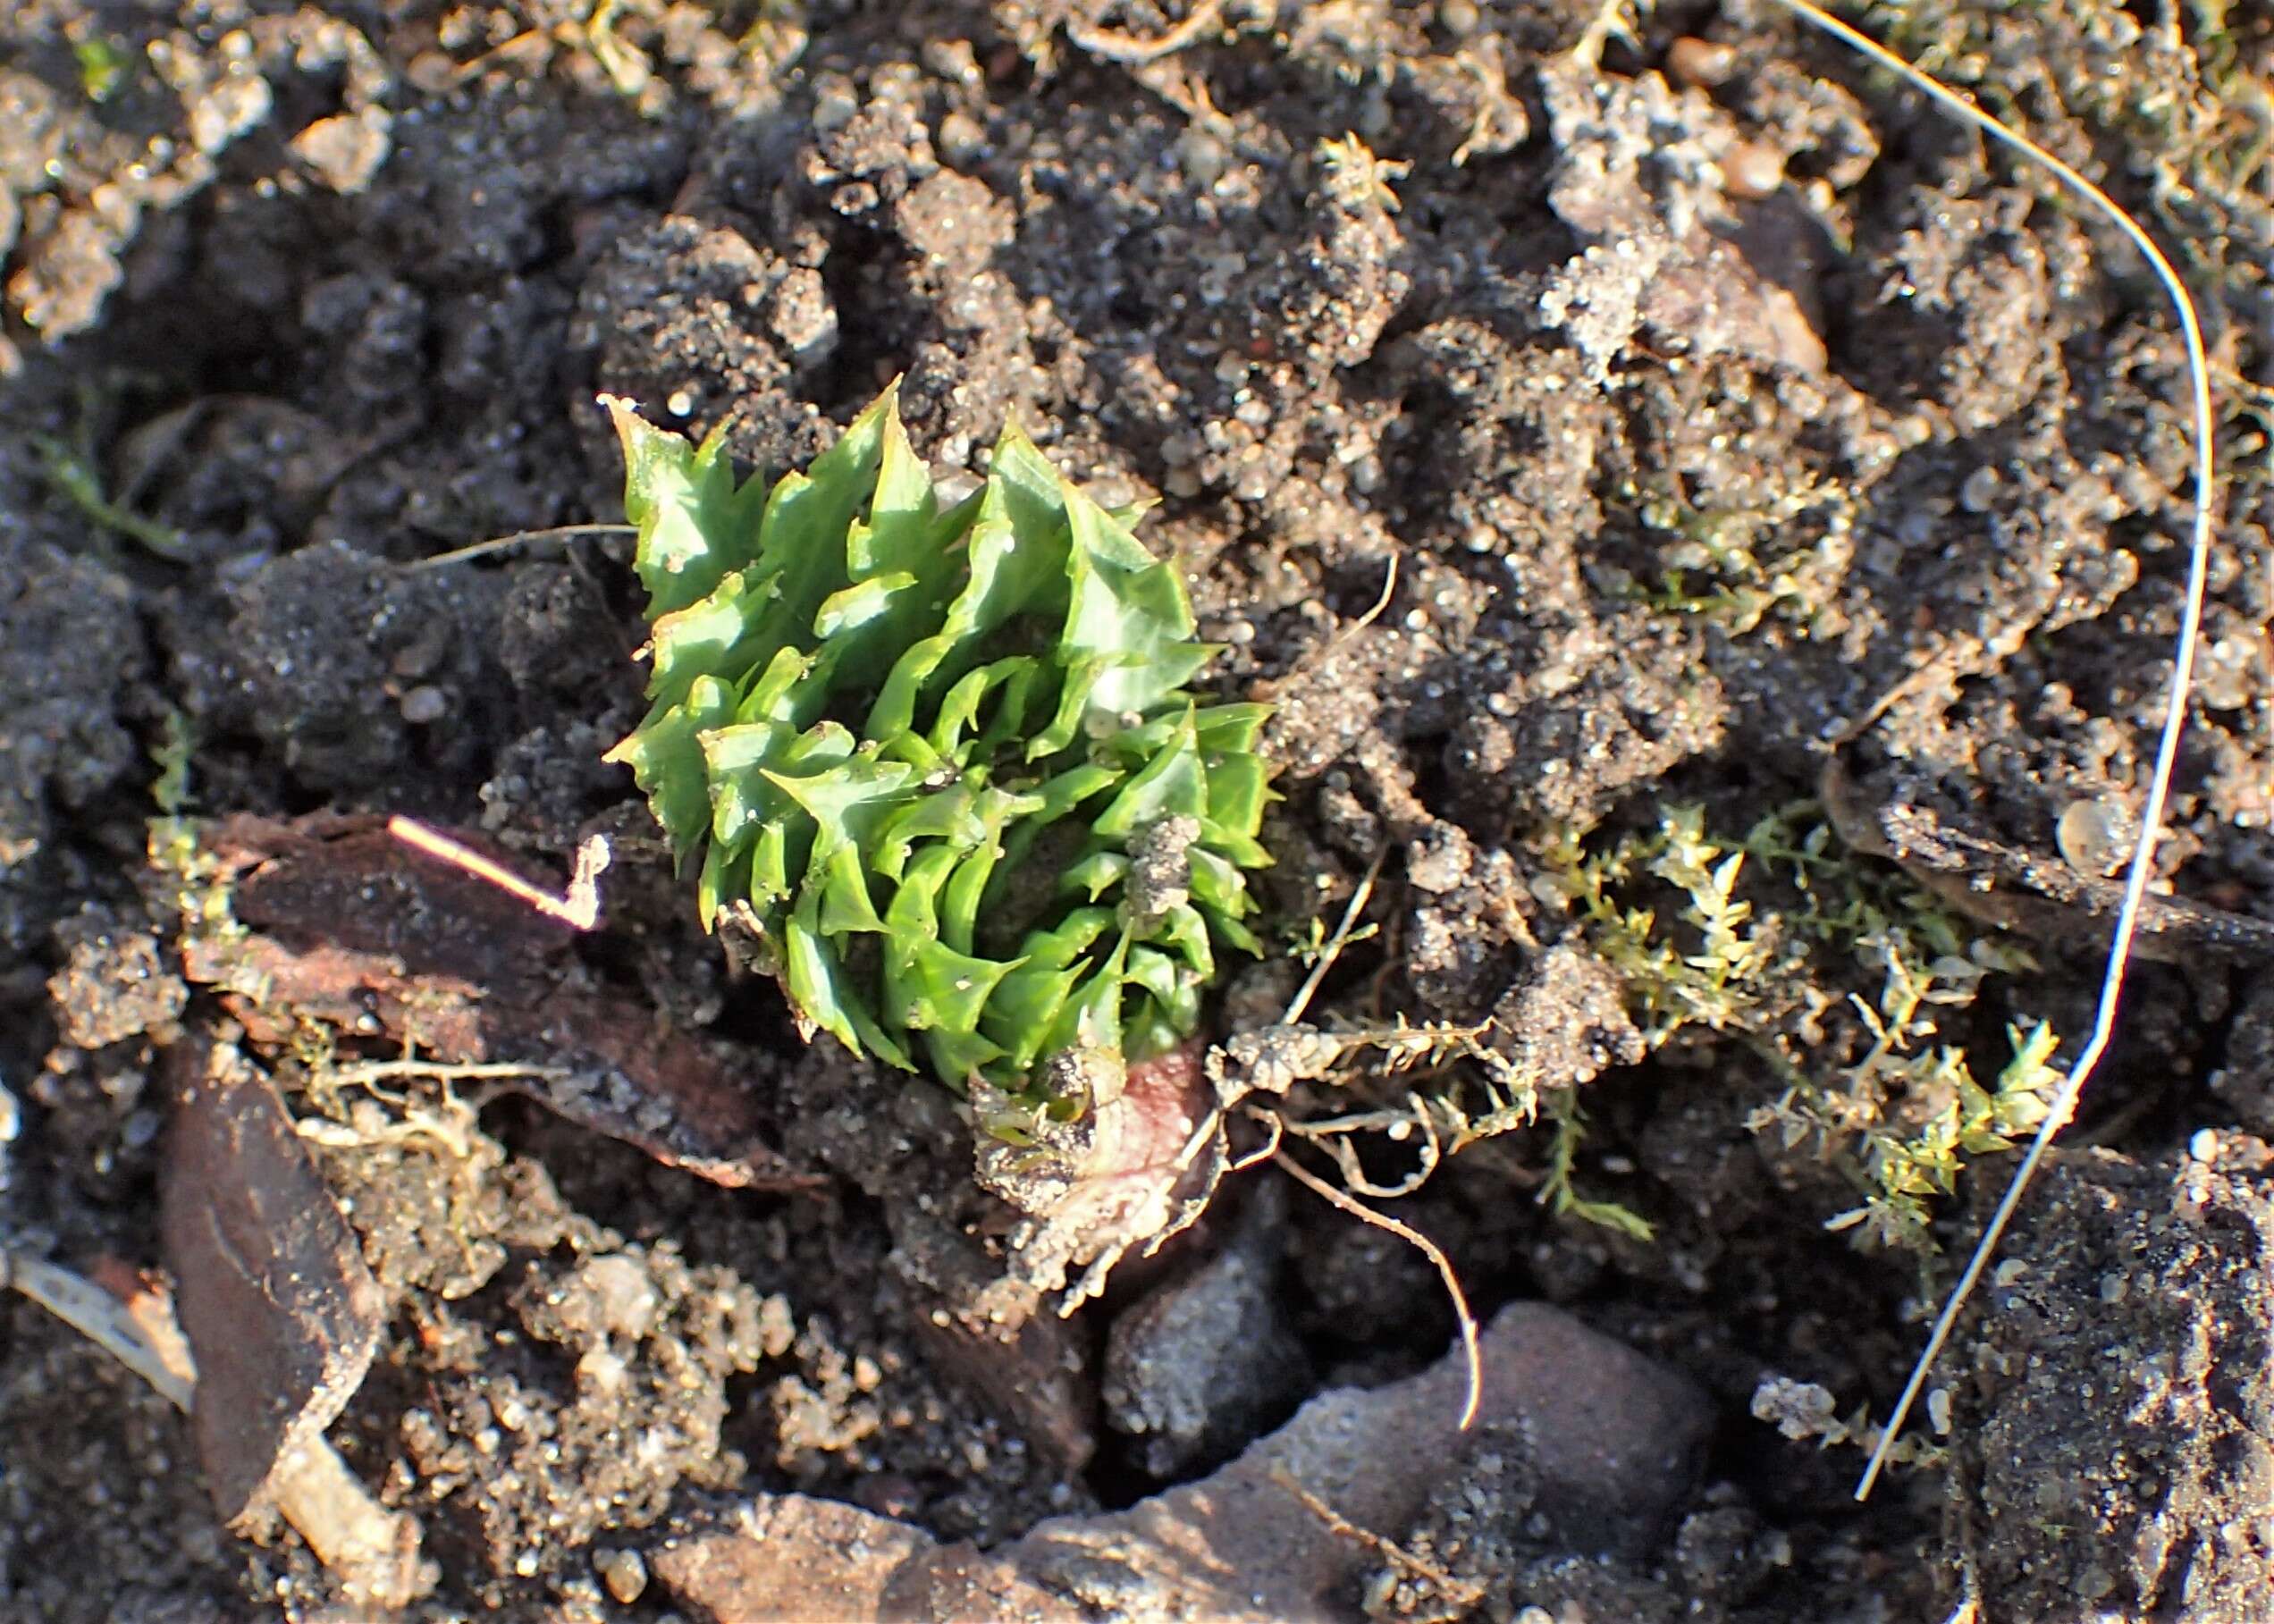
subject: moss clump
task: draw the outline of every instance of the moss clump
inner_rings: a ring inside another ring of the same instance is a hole
[[[1133,537],[1130,514],[1108,513],[1062,479],[1016,427],[1005,430],[981,488],[944,510],[886,392],[806,472],[737,484],[715,433],[698,448],[609,401],[627,462],[627,512],[639,532],[636,568],[651,598],[652,711],[609,759],[629,763],[684,863],[700,855],[699,907],[706,928],[730,909],[761,931],[800,1021],[901,1068],[929,1067],[958,1090],[981,1078],[1032,1107],[1071,1114],[1082,1102],[1049,1099],[1039,1061],[1076,1047],[1142,1058],[1192,1033],[1221,947],[1256,952],[1243,871],[1269,861],[1256,837],[1270,788],[1255,745],[1268,706],[1200,703],[1187,688],[1217,651],[1199,640],[1180,577]]]
[[[1625,978],[1631,1014],[1653,1050],[1706,1031],[1739,1036],[1788,1085],[1777,1099],[1754,1113],[1751,1126],[1791,1146],[1814,1140],[1860,1191],[1861,1203],[1827,1224],[1879,1246],[1933,1251],[1930,1202],[1952,1192],[1966,1158],[2009,1148],[2038,1126],[2060,1083],[2055,1033],[2043,1022],[2008,1022],[2009,1057],[1991,1081],[1977,1081],[1967,1050],[1941,1039],[1955,1013],[1976,1004],[1989,978],[2034,967],[2016,946],[1980,938],[1938,899],[1899,876],[1878,875],[1840,849],[1819,807],[1803,802],[1761,819],[1739,841],[1710,834],[1698,806],[1663,806],[1657,828],[1587,848],[1575,831],[1562,830],[1543,854],[1549,879],[1579,919],[1590,947]],[[1782,871],[1786,897],[1760,914],[1739,888],[1774,895],[1753,879],[1760,870]],[[1567,1170],[1575,1126],[1549,1101],[1558,1123],[1557,1162]]]

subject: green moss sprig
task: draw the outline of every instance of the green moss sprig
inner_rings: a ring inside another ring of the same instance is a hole
[[[805,472],[737,483],[717,432],[697,447],[608,400],[627,459],[626,512],[639,532],[636,568],[650,596],[651,712],[610,757],[630,765],[684,865],[700,854],[699,909],[706,929],[729,910],[760,930],[800,1022],[905,1070],[922,1062],[957,1090],[982,1079],[1025,1107],[1070,1117],[1084,1101],[1054,1097],[1042,1061],[1073,1049],[1143,1058],[1192,1033],[1222,947],[1256,953],[1244,871],[1269,862],[1257,837],[1270,776],[1255,746],[1268,705],[1200,703],[1187,687],[1218,651],[1198,640],[1183,583],[1129,529],[1141,511],[1107,512],[1059,475],[1018,428],[1005,430],[980,489],[945,509],[887,391]]]

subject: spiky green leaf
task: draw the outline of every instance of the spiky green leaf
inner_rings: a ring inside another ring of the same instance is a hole
[[[1200,703],[1187,687],[1216,651],[1198,642],[1181,579],[1131,534],[1141,508],[1107,512],[1061,478],[1023,432],[1006,429],[979,490],[945,511],[886,391],[813,467],[763,487],[735,483],[717,435],[699,448],[611,407],[627,456],[627,509],[641,534],[636,566],[651,596],[652,710],[611,759],[628,763],[682,858],[703,853],[697,902],[707,926],[727,907],[746,905],[801,1021],[900,1067],[923,1064],[955,1088],[981,1077],[1013,1094],[1013,1115],[1052,1109],[1031,1079],[1040,1059],[1074,1042],[1142,1054],[1192,1032],[1220,947],[1254,951],[1244,870],[1268,861],[1257,837],[1270,777],[1256,750],[1268,706]],[[1149,901],[1130,904],[1133,854],[1149,854]],[[1155,836],[1173,818],[1200,832],[1178,860],[1183,835]]]

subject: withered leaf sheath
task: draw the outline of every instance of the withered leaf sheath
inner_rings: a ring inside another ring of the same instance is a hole
[[[636,569],[650,595],[653,709],[610,759],[629,763],[684,863],[700,855],[699,907],[705,925],[743,902],[773,948],[781,981],[800,1018],[861,1052],[912,1070],[922,1061],[959,1090],[981,1077],[1032,1107],[1079,1106],[1045,1098],[1039,1061],[1072,1048],[1145,1057],[1192,1033],[1221,947],[1257,952],[1243,871],[1269,861],[1257,839],[1269,772],[1253,748],[1268,706],[1200,703],[1186,687],[1218,651],[1199,641],[1181,579],[1131,534],[1134,513],[1108,513],[1062,478],[1015,426],[1003,432],[983,485],[944,512],[887,391],[806,472],[736,484],[717,433],[698,448],[609,401],[627,462],[626,510],[638,531]]]

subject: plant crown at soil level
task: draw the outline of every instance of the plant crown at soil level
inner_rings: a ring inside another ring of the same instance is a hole
[[[652,710],[609,758],[629,764],[685,867],[699,857],[699,908],[706,930],[726,911],[757,927],[800,1022],[906,1070],[923,1064],[957,1090],[981,1078],[1031,1107],[1071,1116],[1084,1102],[1045,1098],[1040,1060],[1074,1048],[1143,1059],[1192,1034],[1221,947],[1257,953],[1244,871],[1269,862],[1257,838],[1269,774],[1255,746],[1268,705],[1200,703],[1186,686],[1219,651],[1199,641],[1181,577],[1132,535],[1137,510],[1108,513],[1061,477],[1015,425],[1004,430],[981,488],[943,511],[925,465],[912,452],[890,389],[804,473],[736,482],[717,431],[698,447],[609,401],[627,460],[626,512],[638,532],[636,568],[649,594]]]

